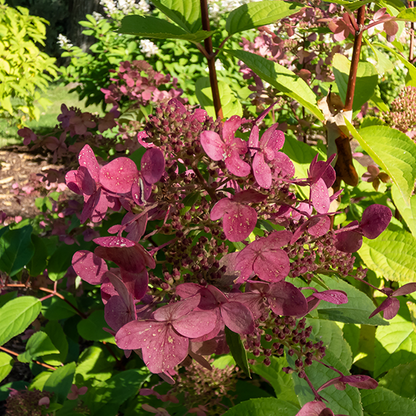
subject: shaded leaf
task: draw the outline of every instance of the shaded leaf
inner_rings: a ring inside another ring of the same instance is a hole
[[[104,341],[108,342],[115,343],[114,336],[103,330],[104,327],[108,328],[108,325],[105,320],[103,310],[97,310],[92,313],[88,318],[83,320],[78,323],[77,328],[80,336],[87,340],[92,341]]]
[[[402,364],[392,369],[379,381],[379,385],[388,389],[400,396],[409,398],[414,401],[416,397],[416,380],[415,376],[416,372],[416,361],[413,361],[407,364]]]
[[[26,351],[18,356],[18,360],[21,362],[27,363],[34,360],[38,357],[49,354],[58,354],[59,352],[53,344],[51,340],[48,335],[44,332],[40,331],[32,335],[29,339],[26,346]]]
[[[31,238],[33,228],[29,225],[24,227],[12,230],[8,230],[1,235],[0,242],[0,269],[10,276],[13,276],[23,269],[24,266],[29,263],[35,251]]]
[[[55,393],[56,396],[59,403],[63,403],[70,390],[74,377],[76,366],[77,365],[73,362],[61,367],[57,368],[49,377],[46,381],[44,386],[44,390]]]
[[[0,382],[2,382],[7,376],[9,374],[12,369],[13,365],[13,359],[9,354],[2,352],[0,352]]]
[[[410,207],[405,201],[397,186],[393,185],[391,189],[392,198],[395,205],[399,211],[406,224],[414,237],[416,237],[416,195],[410,196]]]
[[[292,404],[292,403],[274,398],[261,398],[257,399],[253,399],[245,401],[233,407],[223,414],[223,416],[270,416],[275,415],[294,416],[299,412],[299,408]]]
[[[239,368],[246,374],[250,377],[250,370],[247,358],[247,353],[242,343],[240,335],[232,331],[225,327],[225,331],[227,344],[234,359]]]

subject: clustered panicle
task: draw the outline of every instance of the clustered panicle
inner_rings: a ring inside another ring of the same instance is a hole
[[[185,404],[188,409],[198,407],[203,408],[204,412],[207,416],[214,416],[224,412],[224,405],[221,403],[224,398],[233,399],[237,381],[240,373],[237,367],[233,366],[227,366],[221,369],[214,366],[210,370],[196,363],[193,363],[189,366],[184,368],[178,375],[177,386],[175,386],[175,392],[185,392]]]
[[[264,357],[263,362],[268,367],[271,363],[270,357],[274,356],[278,357],[284,355],[285,349],[290,356],[296,355],[297,359],[295,364],[298,374],[303,370],[304,366],[310,366],[314,359],[321,360],[325,355],[325,347],[322,341],[314,343],[310,338],[312,330],[311,326],[306,326],[306,318],[298,319],[288,316],[278,316],[272,312],[269,317],[260,322],[253,333],[246,335],[244,342],[244,348],[248,351],[252,352],[256,358]],[[252,360],[252,364],[256,364],[257,360]]]
[[[407,86],[402,89],[399,95],[391,104],[390,112],[382,114],[382,118],[393,127],[405,133],[412,132],[416,129],[416,112],[414,111],[416,107],[416,87]],[[412,134],[412,139],[414,135]]]
[[[6,416],[40,416],[45,413],[41,411],[45,408],[40,401],[46,398],[50,399],[52,397],[52,393],[46,391],[32,390],[16,390],[12,389],[6,402]],[[47,403],[50,402],[46,399]]]

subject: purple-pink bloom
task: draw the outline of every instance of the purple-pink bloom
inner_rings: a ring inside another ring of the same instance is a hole
[[[241,271],[240,277],[238,278],[237,283],[241,283],[250,278],[252,274],[256,275],[262,280],[269,282],[277,282],[284,279],[289,273],[290,269],[290,262],[287,253],[280,248],[288,244],[292,236],[291,231],[277,231],[272,233],[267,237],[258,239],[252,242],[237,254],[235,261],[235,269]]]
[[[387,227],[391,219],[392,215],[391,210],[383,205],[375,204],[366,208],[362,216],[362,222],[354,221],[342,229],[337,232],[335,246],[340,251],[351,253],[358,251],[362,244],[362,235],[370,239],[374,239],[380,235]]]
[[[236,242],[245,240],[251,233],[254,229],[257,222],[257,213],[255,209],[245,204],[248,203],[258,203],[263,201],[268,197],[253,190],[246,190],[240,192],[229,198],[224,198],[216,203],[211,212],[210,218],[214,221],[223,217],[223,223],[224,233],[229,241]]]
[[[97,256],[93,253],[86,250],[82,250],[75,253],[72,259],[72,265],[75,271],[83,280],[92,285],[96,285],[102,283],[103,278],[104,274],[108,271],[107,265],[103,259]]]
[[[209,311],[194,311],[200,302],[200,296],[196,295],[192,297],[160,308],[155,311],[152,319],[130,322],[122,327],[117,333],[115,337],[117,345],[121,348],[131,350],[141,349],[144,361],[151,372],[173,374],[175,373],[174,367],[184,360],[188,356],[189,338],[198,338],[212,331],[216,322],[210,319],[211,315]]]
[[[297,416],[348,416],[346,415],[334,415],[334,414],[331,409],[329,409],[322,401],[314,400],[316,401],[309,402],[304,405],[296,415]]]
[[[293,176],[294,172],[294,167],[289,157],[278,151],[283,147],[285,139],[283,132],[279,130],[276,130],[279,124],[275,124],[264,132],[259,143],[259,128],[255,124],[251,132],[249,140],[249,146],[252,156],[254,153],[253,164],[253,172],[257,182],[262,188],[269,189],[272,183],[272,170],[270,165],[286,176]]]
[[[305,287],[304,290],[312,290],[315,292],[307,298],[308,306],[308,313],[317,308],[321,300],[334,304],[344,304],[348,303],[348,298],[346,293],[342,291],[338,290],[329,290],[318,292],[316,288],[310,287]]]
[[[393,291],[391,288],[385,288],[381,290],[381,291],[388,296],[372,313],[368,318],[371,318],[383,310],[383,317],[388,320],[393,319],[397,314],[399,310],[400,306],[400,302],[396,297],[409,294],[416,291],[416,283],[408,283],[397,289]]]
[[[346,376],[342,375],[342,376],[337,377],[328,381],[321,386],[317,391],[319,392],[329,386],[334,385],[336,389],[341,390],[345,390],[347,384],[354,387],[361,389],[375,389],[378,385],[377,381],[368,376],[362,375],[354,375]]]
[[[79,388],[74,384],[72,384],[71,388],[71,392],[67,395],[67,399],[70,400],[75,400],[79,397],[77,396],[83,395],[88,391],[88,387],[84,386],[80,388]]]
[[[239,177],[245,177],[250,173],[251,169],[249,164],[243,161],[240,157],[240,155],[245,155],[248,149],[247,144],[245,141],[234,136],[236,132],[242,123],[242,119],[238,116],[232,116],[229,120],[225,121],[222,126],[221,137],[216,132],[210,131],[206,131],[202,132],[200,138],[203,149],[212,160],[217,161],[224,161],[227,168],[231,173]]]

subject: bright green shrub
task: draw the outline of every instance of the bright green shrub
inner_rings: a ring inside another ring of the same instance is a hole
[[[30,16],[28,10],[22,7],[15,9],[6,5],[4,0],[0,0],[0,118],[5,118],[14,123],[21,124],[28,119],[38,119],[40,115],[40,110],[36,103],[44,107],[48,105],[49,101],[41,96],[41,92],[47,88],[48,84],[56,75],[55,59],[40,51],[37,44],[44,45],[45,35],[45,26],[48,22],[40,17]]]

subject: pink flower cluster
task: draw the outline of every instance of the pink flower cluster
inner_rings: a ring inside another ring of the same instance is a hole
[[[190,110],[174,99],[168,106],[176,109],[176,113],[164,112],[160,118],[152,118],[145,132],[139,134],[139,140],[147,148],[142,157],[139,170],[130,158],[120,157],[100,166],[90,146],[86,145],[79,154],[79,169],[68,172],[66,181],[69,188],[85,198],[81,221],[99,222],[105,218],[109,210],[118,211],[123,207],[127,212],[120,224],[112,226],[107,232],[117,235],[93,239],[98,246],[93,252],[82,250],[75,253],[72,263],[76,274],[92,285],[100,284],[106,319],[119,347],[129,354],[133,350],[141,356],[150,370],[171,382],[177,366],[189,356],[204,363],[200,354],[220,354],[229,350],[224,340],[225,328],[242,336],[249,336],[259,330],[259,322],[271,329],[275,328],[277,319],[282,316],[300,319],[324,300],[338,304],[348,302],[345,293],[338,291],[315,292],[307,299],[294,284],[286,281],[296,263],[299,273],[305,273],[312,264],[319,269],[320,259],[301,269],[302,255],[298,247],[311,246],[307,258],[317,249],[316,260],[329,256],[324,245],[316,244],[331,233],[329,216],[331,197],[329,190],[335,179],[331,158],[326,162],[313,160],[306,178],[294,179],[294,166],[290,159],[280,151],[286,138],[275,124],[265,131],[260,139],[257,124],[252,122],[249,142],[237,137],[237,130],[247,121],[235,116],[222,123],[219,129],[208,123],[204,110]],[[371,208],[377,215],[376,223],[364,215],[360,225],[331,236],[335,244],[340,235],[357,243],[362,234],[374,239],[388,224],[392,213],[387,207],[376,205]],[[250,242],[244,241],[252,234],[259,219],[276,224],[285,224],[285,230],[270,231]],[[289,184],[310,187],[310,198],[299,202],[289,191]],[[149,243],[153,234],[169,229],[170,241],[155,247]],[[164,124],[163,117],[177,117],[178,111],[181,115],[174,128],[158,129],[158,122]],[[315,356],[309,351],[304,365],[310,365],[313,359],[321,359],[325,350],[318,344]],[[305,340],[294,334],[289,342],[302,353]],[[241,243],[245,246],[239,251],[227,254],[230,242]],[[157,262],[163,264],[164,280],[154,273]],[[179,140],[181,130],[186,149],[171,143]],[[190,125],[198,134],[186,135]],[[336,252],[348,259],[350,255],[334,248]],[[290,264],[295,252],[298,260]],[[109,268],[107,261],[116,266]],[[348,251],[338,242],[340,249]]]

